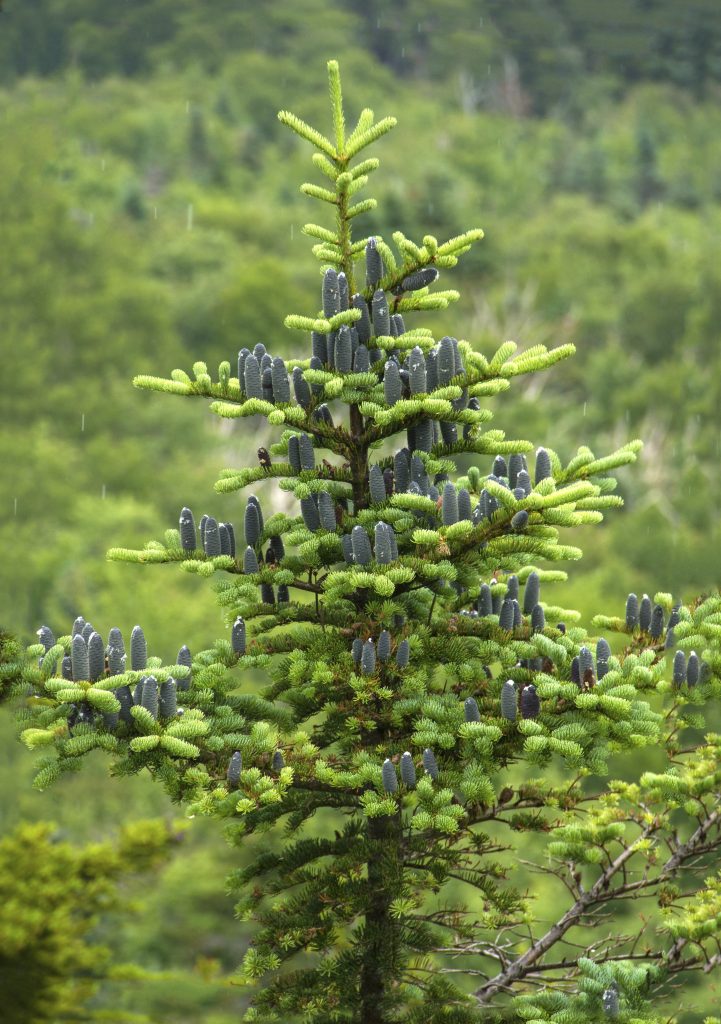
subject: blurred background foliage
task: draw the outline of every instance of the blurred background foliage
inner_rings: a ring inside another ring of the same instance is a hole
[[[220,468],[245,464],[263,439],[244,423],[216,422],[200,406],[133,391],[130,377],[205,360],[212,366],[261,340],[276,352],[293,356],[298,341],[281,325],[285,313],[316,310],[320,271],[299,228],[316,213],[297,185],[314,176],[308,153],[275,119],[283,106],[327,128],[324,61],[340,59],[350,118],[365,104],[399,117],[399,128],[378,149],[383,164],[374,184],[379,205],[359,230],[447,237],[480,224],[487,237],[441,284],[461,290],[461,302],[424,323],[488,349],[508,337],[521,344],[576,342],[578,355],[537,380],[516,383],[497,404],[497,426],[570,457],[580,443],[600,452],[637,435],[647,442],[640,463],[621,478],[627,507],[598,529],[568,539],[585,547],[561,602],[590,612],[620,613],[628,589],[688,596],[717,585],[721,571],[719,458],[721,434],[721,10],[716,0],[513,0],[395,1],[219,0],[208,6],[188,0],[6,0],[0,19],[0,342],[3,376],[0,443],[0,623],[27,639],[42,621],[63,632],[80,612],[103,629],[143,623],[152,652],[169,658],[183,642],[199,650],[227,628],[208,587],[165,566],[142,569],[104,562],[108,546],[137,546],[175,524],[182,505],[240,523],[240,499],[212,493]],[[246,855],[228,850],[216,829],[200,821],[144,900],[145,910],[101,939],[118,958],[185,973],[184,985],[160,979],[134,1000],[131,989],[98,991],[92,1004],[142,1010],[158,1021],[230,1022],[244,1003],[222,978],[241,958],[246,926],[236,923],[221,878]],[[46,795],[30,790],[32,758],[15,743],[7,713],[0,719],[0,819],[4,832],[22,821],[52,817],[73,841],[97,841],[127,816],[178,813],[145,779],[109,779],[103,764]],[[691,994],[683,1021],[701,1021],[704,1005]]]

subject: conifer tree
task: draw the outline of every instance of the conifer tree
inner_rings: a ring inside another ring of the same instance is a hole
[[[363,109],[353,130],[346,128],[338,65],[328,63],[332,120],[329,138],[286,110],[278,118],[314,148],[312,164],[324,182],[300,187],[331,216],[304,227],[320,265],[319,295],[284,321],[298,340],[298,357],[285,361],[252,337],[212,376],[204,361],[161,377],[138,376],[137,387],[188,397],[206,397],[215,416],[267,421],[275,437],[253,466],[223,470],[215,490],[242,499],[226,522],[182,508],[178,526],[141,550],[111,549],[110,558],[143,564],[177,562],[184,571],[214,578],[228,634],[200,653],[183,646],[174,662],[148,651],[142,629],[101,635],[81,616],[62,637],[43,626],[23,671],[23,740],[46,749],[36,784],[46,787],[97,747],[111,754],[116,774],[146,770],[192,812],[224,819],[230,839],[253,856],[231,879],[240,914],[258,927],[236,978],[251,991],[246,1021],[467,1023],[485,1020],[658,1020],[656,1000],[677,976],[715,966],[721,958],[721,879],[712,865],[721,843],[721,736],[701,736],[703,703],[721,693],[721,600],[716,594],[685,606],[665,593],[629,599],[624,616],[594,619],[592,634],[579,626],[579,614],[547,599],[547,588],[567,578],[557,564],[581,557],[580,549],[561,542],[560,529],[600,523],[605,511],[621,505],[612,471],[635,460],[640,441],[599,457],[584,446],[566,463],[542,438],[530,443],[491,426],[491,404],[519,375],[541,372],[573,354],[573,345],[519,351],[511,340],[484,354],[450,334],[437,339],[423,323],[424,310],[447,311],[459,293],[445,287],[445,276],[483,235],[477,228],[445,241],[355,233],[374,200],[360,196],[380,161],[367,152],[396,122]],[[653,746],[665,765],[630,782],[607,780],[609,758]],[[530,858],[552,893],[552,921],[534,903],[533,878],[517,866]],[[273,511],[273,485],[293,496],[292,512]],[[322,834],[310,832],[315,813],[324,812]],[[246,493],[264,483],[263,497]]]

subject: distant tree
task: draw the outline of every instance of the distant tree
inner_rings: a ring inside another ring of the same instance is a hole
[[[42,626],[22,672],[24,743],[48,749],[36,783],[47,787],[95,748],[109,752],[120,775],[146,770],[191,812],[225,819],[230,840],[256,854],[231,880],[239,915],[258,926],[236,980],[256,990],[244,1020],[433,1024],[504,1020],[580,1024],[606,1016],[632,1022],[665,1020],[657,1001],[674,981],[708,971],[721,960],[721,877],[714,868],[721,844],[721,735],[701,735],[704,702],[721,695],[720,596],[682,605],[667,593],[628,597],[623,616],[595,618],[593,635],[578,625],[579,613],[546,600],[545,586],[566,580],[556,563],[581,557],[579,548],[559,543],[559,529],[596,524],[620,502],[613,470],[636,460],[639,440],[599,458],[583,445],[566,465],[551,447],[536,447],[490,426],[489,400],[506,391],[515,377],[540,371],[573,354],[573,346],[517,348],[510,340],[484,355],[464,341],[404,322],[424,310],[446,310],[459,294],[436,284],[484,234],[473,228],[441,243],[431,234],[416,243],[402,233],[353,239],[356,218],[376,205],[358,196],[379,161],[364,152],[396,124],[365,109],[351,132],[346,129],[338,65],[328,64],[333,127],[330,139],[287,110],[278,117],[315,148],[313,163],[325,184],[303,183],[301,191],[333,211],[332,226],[304,225],[322,269],[320,309],[284,320],[311,348],[287,362],[260,343],[240,348],[236,376],[224,359],[214,380],[204,361],[165,377],[138,376],[138,388],[212,400],[210,410],[224,419],[259,417],[280,433],[250,467],[224,470],[215,488],[225,494],[278,481],[275,509],[251,494],[244,508],[244,544],[232,524],[182,508],[178,526],[141,550],[111,549],[110,558],[142,564],[174,562],[204,578],[220,574],[216,587],[230,633],[200,654],[182,646],[173,665],[149,654],[140,625],[126,642],[117,627],[105,637],[80,615],[67,636]],[[653,748],[659,769],[639,773],[634,759],[641,748]],[[528,862],[537,886],[526,885],[518,863]],[[253,686],[255,671],[270,677],[261,693]],[[619,633],[615,652],[600,631]],[[607,780],[611,756],[623,775]]]

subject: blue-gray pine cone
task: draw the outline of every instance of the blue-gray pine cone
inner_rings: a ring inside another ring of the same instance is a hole
[[[529,513],[525,510],[520,510],[511,518],[511,529],[518,530],[524,529],[528,525],[529,517]]]
[[[288,460],[290,465],[294,472],[298,473],[301,471],[301,467],[299,447],[299,440],[298,435],[292,434],[288,440]]]
[[[363,641],[359,638],[355,638],[353,642],[351,651],[353,660],[356,666],[360,665],[363,648]]]
[[[391,314],[391,328],[395,337],[399,337],[403,335],[406,330],[403,318],[400,313]]]
[[[209,518],[207,514],[204,514],[201,518],[198,528],[200,536],[201,541],[201,545],[204,549],[205,539],[205,531],[208,519]]]
[[[215,557],[221,555],[221,545],[217,521],[212,517],[208,517],[203,536],[204,550],[207,557]]]
[[[248,349],[244,347],[238,352],[238,379],[241,392],[244,393],[245,389],[244,370],[246,358],[250,354]]]
[[[118,675],[125,671],[125,655],[120,648],[113,646],[109,646],[108,651],[108,664],[110,675]]]
[[[133,718],[130,711],[133,705],[133,698],[129,685],[124,685],[113,691],[116,698],[120,702],[119,716],[120,720],[129,725],[133,723]]]
[[[406,276],[401,282],[401,287],[403,291],[414,291],[419,290],[430,285],[438,278],[439,274],[437,269],[433,267],[425,267]]]
[[[229,787],[234,788],[238,786],[242,769],[242,756],[240,751],[235,751],[229,761],[227,772],[227,780]]]
[[[511,573],[506,580],[506,598],[515,599],[519,598],[519,581],[517,575]]]
[[[675,653],[673,664],[673,683],[677,686],[682,686],[686,681],[686,660],[684,651],[680,650]]]
[[[260,365],[256,356],[252,352],[245,358],[244,369],[244,390],[247,397],[259,399],[263,398]]]
[[[279,584],[277,592],[277,599],[278,603],[289,603],[290,599],[289,593],[289,589],[287,584]]]
[[[247,546],[244,553],[243,562],[243,570],[245,574],[253,574],[259,572],[259,565],[257,556],[255,551],[252,547]]]
[[[416,424],[415,439],[415,449],[429,453],[434,443],[433,426],[433,421],[425,417]]]
[[[688,658],[686,673],[686,680],[689,687],[695,686],[699,682],[700,668],[700,661],[695,651],[691,651]]]
[[[466,722],[480,722],[480,714],[476,700],[472,697],[467,697],[464,702],[464,714]]]
[[[81,633],[86,623],[84,617],[78,616],[74,621],[72,629],[72,636]]]
[[[502,603],[499,618],[499,627],[507,632],[511,632],[514,627],[514,611],[512,598],[505,598]]]
[[[523,689],[521,696],[521,714],[524,719],[533,719],[537,718],[540,712],[540,700],[537,693],[535,685],[530,684]]]
[[[145,680],[142,691],[141,702],[142,706],[149,712],[154,719],[157,719],[159,707],[159,697],[158,684],[156,678],[150,674]]]
[[[416,783],[416,772],[415,767],[411,753],[407,751],[402,754],[400,761],[400,773],[403,784],[410,789],[415,787]]]
[[[273,401],[277,403],[289,403],[291,399],[290,394],[290,384],[285,362],[281,357],[275,357],[272,362],[271,370],[272,380]]]
[[[638,626],[639,620],[639,608],[637,595],[634,593],[630,593],[627,598],[625,613],[625,620],[626,626],[629,630],[633,630]]]
[[[132,630],[130,642],[130,669],[136,671],[146,669],[147,661],[147,647],[145,635],[141,627],[137,624]]]
[[[367,347],[363,344],[359,344],[355,352],[353,359],[353,369],[355,373],[367,373],[370,368],[370,356]]]
[[[505,458],[501,455],[496,455],[493,462],[492,471],[493,476],[498,477],[507,477],[508,473],[508,467]]]
[[[112,627],[109,632],[108,637],[108,647],[114,647],[118,649],[122,655],[125,653],[124,641],[121,630],[117,627]]]
[[[671,627],[667,627],[664,645],[665,649],[672,649],[675,645],[675,630]]]
[[[591,652],[587,646],[581,646],[579,653],[579,669],[581,678],[582,680],[588,669],[593,670],[593,657]]]
[[[177,710],[177,688],[176,681],[171,678],[161,684],[160,688],[159,707],[160,716],[165,719],[170,719],[175,717]]]
[[[402,389],[400,371],[398,365],[394,360],[389,360],[385,363],[383,380],[384,388],[384,397],[387,405],[393,406],[401,399]]]
[[[431,350],[426,355],[426,364],[427,386],[429,393],[435,390],[438,386],[437,361],[437,354],[436,350]]]
[[[344,558],[347,563],[352,565],[354,561],[352,541],[350,534],[343,534],[341,538],[341,544]]]
[[[652,613],[652,603],[650,597],[645,593],[640,603],[638,621],[641,632],[646,633],[649,631]]]
[[[145,680],[144,676],[135,686],[133,690],[133,701],[135,706],[140,706],[142,701],[142,693]]]
[[[335,346],[334,355],[335,368],[341,373],[350,373],[352,369],[353,354],[351,333],[350,329],[346,324],[339,328]]]
[[[444,525],[451,525],[459,521],[458,495],[454,483],[448,482],[443,486],[442,499],[442,521]]]
[[[328,320],[340,312],[340,295],[337,271],[333,268],[328,268],[324,274],[322,288],[322,305],[324,317]]]
[[[674,628],[680,621],[680,604],[676,604],[672,609],[667,626],[670,628]]]
[[[540,597],[540,579],[538,573],[534,571],[530,573],[525,582],[523,608],[524,614],[531,614],[535,606],[539,603]]]
[[[406,449],[402,449],[394,455],[394,485],[396,493],[405,493],[410,483],[410,465],[409,454]]]
[[[521,501],[526,497],[525,492],[523,488],[517,485],[512,492],[514,497],[517,501]]]
[[[617,1018],[620,1013],[620,1004],[618,988],[614,982],[609,988],[605,989],[602,995],[602,1006],[605,1015],[612,1018]]]
[[[571,666],[571,681],[575,683],[579,687],[581,683],[580,658],[576,656],[572,659]]]
[[[372,560],[372,551],[369,537],[362,526],[357,525],[352,528],[351,539],[354,562],[358,565],[368,565]]]
[[[415,346],[411,351],[408,364],[410,381],[410,391],[412,395],[419,394],[425,394],[427,390],[426,373],[426,364],[424,355],[422,350],[419,346]]]
[[[383,480],[387,498],[388,497],[392,496],[394,492],[394,473],[392,468],[388,467],[383,470]]]
[[[312,398],[310,387],[304,378],[302,368],[295,366],[292,372],[293,388],[296,400],[306,412],[310,406]]]
[[[94,628],[90,622],[86,622],[81,632],[83,639],[87,642],[90,636],[94,632]]]
[[[315,455],[312,441],[309,435],[302,433],[298,436],[300,462],[302,470],[309,471],[315,469]]]
[[[312,532],[317,531],[320,527],[320,519],[318,509],[315,498],[311,495],[300,500],[301,513],[305,526]]]
[[[274,591],[272,585],[267,583],[261,583],[260,588],[260,597],[261,603],[270,604],[274,604],[275,600]]]
[[[609,670],[608,661],[611,655],[611,651],[610,646],[604,638],[600,638],[597,643],[596,648],[596,659],[597,677],[599,681],[605,677]]]
[[[514,683],[510,678],[503,685],[500,699],[501,713],[502,717],[510,721],[515,721],[517,716],[517,695]]]
[[[650,622],[649,631],[651,638],[656,640],[660,638],[664,629],[664,613],[661,605],[656,604],[653,608]]]
[[[424,769],[429,776],[434,780],[438,779],[439,773],[438,766],[434,754],[430,748],[426,748],[423,752],[422,757],[422,761]]]
[[[523,468],[522,456],[516,452],[510,455],[508,466],[508,475],[509,485],[511,489],[516,488],[518,474]]]
[[[375,645],[372,639],[367,639],[362,648],[360,666],[363,674],[370,675],[374,674],[376,667],[376,654]]]
[[[458,439],[458,433],[456,423],[449,421],[440,421],[440,427],[441,435],[444,445],[448,446],[452,446],[456,444]]]
[[[105,649],[102,638],[97,632],[92,632],[87,642],[88,656],[89,679],[92,681],[98,681],[104,673],[105,663]]]
[[[375,559],[380,564],[388,564],[394,560],[393,537],[393,532],[392,527],[381,521],[375,525]]]
[[[526,469],[521,469],[518,473],[516,481],[516,490],[521,489],[524,496],[528,496],[531,492],[532,486],[530,475]]]
[[[380,282],[384,275],[384,266],[382,258],[377,246],[375,238],[371,237],[368,241],[365,248],[366,274],[366,283],[367,287],[374,287]]]
[[[106,711],[102,716],[104,725],[107,730],[111,732],[115,731],[117,727],[119,719],[119,714],[116,712],[111,713]]]
[[[458,490],[457,494],[458,512],[459,520],[471,520],[472,516],[472,508],[470,495],[467,489],[462,487]]]
[[[266,347],[262,342],[257,342],[253,349],[253,353],[256,358],[260,361],[266,353]]]
[[[278,773],[285,767],[284,759],[281,750],[276,750],[273,755],[271,767],[273,772]]]
[[[361,310],[361,318],[354,323],[354,326],[357,331],[359,342],[364,344],[368,342],[371,336],[371,322],[367,303],[364,297],[357,293],[352,296],[352,307]]]
[[[382,767],[382,781],[384,790],[388,793],[395,793],[398,789],[398,780],[395,767],[389,758],[386,758]]]
[[[442,338],[438,346],[437,365],[437,378],[439,387],[444,387],[448,384],[455,374],[455,356],[453,340],[447,336]]]
[[[389,631],[384,629],[379,636],[377,644],[377,657],[380,662],[386,662],[389,660],[391,651],[391,637]]]
[[[231,555],[231,543],[229,531],[225,523],[218,523],[218,534],[220,543],[221,553],[223,555]]]
[[[542,632],[545,628],[545,615],[543,607],[539,604],[536,604],[531,611],[531,628],[533,633],[537,633]]]
[[[426,472],[424,463],[418,455],[414,454],[410,459],[411,482],[418,486],[420,493],[427,494],[429,486],[429,480]]]
[[[536,452],[535,469],[535,477],[534,475],[535,484],[538,484],[541,480],[552,477],[552,472],[551,459],[548,452],[545,448],[539,447]]]
[[[87,645],[81,633],[77,633],[72,637],[71,654],[72,676],[74,681],[82,680],[87,681],[89,678],[89,670]]]
[[[311,419],[324,423],[331,427],[335,426],[334,425],[333,419],[327,404],[323,403],[314,410],[312,414]]]
[[[402,640],[397,649],[396,658],[396,663],[399,668],[403,668],[407,667],[409,663],[410,649],[408,639]]]
[[[281,535],[276,535],[270,538],[269,545],[275,557],[276,562],[280,562],[285,556],[285,551],[283,541]]]
[[[45,652],[55,645],[55,636],[48,626],[44,625],[38,629],[37,634],[39,642],[43,645]]]
[[[227,522],[222,524],[227,532],[229,543],[229,553],[234,559],[236,555],[236,543],[233,523]]]
[[[191,653],[187,645],[183,645],[179,651],[175,662],[179,665],[190,667],[192,666],[192,658]],[[182,691],[189,691],[192,675],[192,674],[178,681],[178,689]]]
[[[379,504],[385,502],[387,495],[382,471],[379,465],[375,464],[370,467],[369,474],[369,486],[371,501],[374,504]]]
[[[513,629],[519,628],[522,624],[522,615],[520,605],[517,599],[513,597],[512,601],[513,611]]]
[[[260,530],[262,533],[263,527],[263,511],[258,500],[255,495],[248,495],[248,501],[257,508],[258,512],[258,518],[260,521]]]
[[[494,579],[491,583],[492,605],[493,614],[500,615],[502,608],[504,597]]]
[[[349,307],[349,292],[348,281],[345,273],[341,271],[338,274],[338,288],[340,300],[340,311],[346,311]]]
[[[232,650],[239,656],[245,655],[246,649],[246,626],[243,618],[239,615],[233,624],[231,632],[231,642]]]
[[[376,338],[390,335],[390,314],[387,299],[385,294],[381,289],[377,289],[374,293],[372,301],[372,319],[374,334]]]
[[[336,521],[335,504],[331,494],[325,491],[318,492],[318,512],[321,525],[323,529],[333,532],[336,528]]]
[[[327,364],[328,360],[327,343],[327,338],[325,334],[313,331],[311,335],[311,354],[322,364]]]
[[[477,609],[480,616],[487,616],[493,614],[492,597],[491,589],[488,584],[484,583],[481,585],[477,605]]]

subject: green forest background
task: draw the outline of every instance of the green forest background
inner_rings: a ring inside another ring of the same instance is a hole
[[[0,416],[0,623],[28,640],[42,622],[63,633],[80,613],[102,629],[143,624],[152,652],[169,659],[183,643],[200,650],[228,628],[206,583],[164,567],[140,568],[104,562],[109,546],[137,547],[175,525],[182,505],[241,524],[241,499],[212,492],[221,468],[246,464],[264,438],[245,423],[214,420],[199,406],[134,391],[131,376],[235,359],[239,347],[263,340],[276,354],[295,355],[284,314],[316,308],[320,271],[300,228],[313,211],[297,185],[313,176],[309,150],[280,126],[275,113],[285,106],[322,127],[327,123],[325,60],[340,59],[350,117],[366,105],[398,117],[400,126],[379,146],[378,209],[364,217],[365,232],[450,235],[481,225],[487,236],[442,283],[461,290],[461,302],[424,320],[435,330],[467,339],[483,350],[511,337],[523,346],[574,341],[578,356],[497,400],[496,424],[513,436],[551,445],[565,460],[584,442],[600,453],[637,435],[647,442],[639,463],[621,476],[626,508],[596,530],[568,540],[585,547],[561,603],[591,612],[621,613],[627,591],[672,591],[678,599],[718,586],[721,569],[721,103],[721,8],[716,0],[444,0],[438,4],[373,0],[213,0],[5,0],[0,18]],[[246,1000],[224,980],[241,958],[249,927],[236,921],[222,879],[237,864],[213,823],[195,822],[165,872],[127,888],[137,913],[122,925],[105,920],[96,935],[121,958],[162,973],[149,984],[105,986],[94,1004],[143,1011],[160,1024],[235,1022]],[[103,763],[43,794],[31,789],[33,758],[15,741],[10,715],[0,714],[0,829],[4,835],[22,820],[53,819],[63,837],[78,843],[108,837],[126,817],[179,814],[146,778],[111,780]],[[700,1021],[719,995],[707,982],[707,998],[686,993],[681,1021]]]

